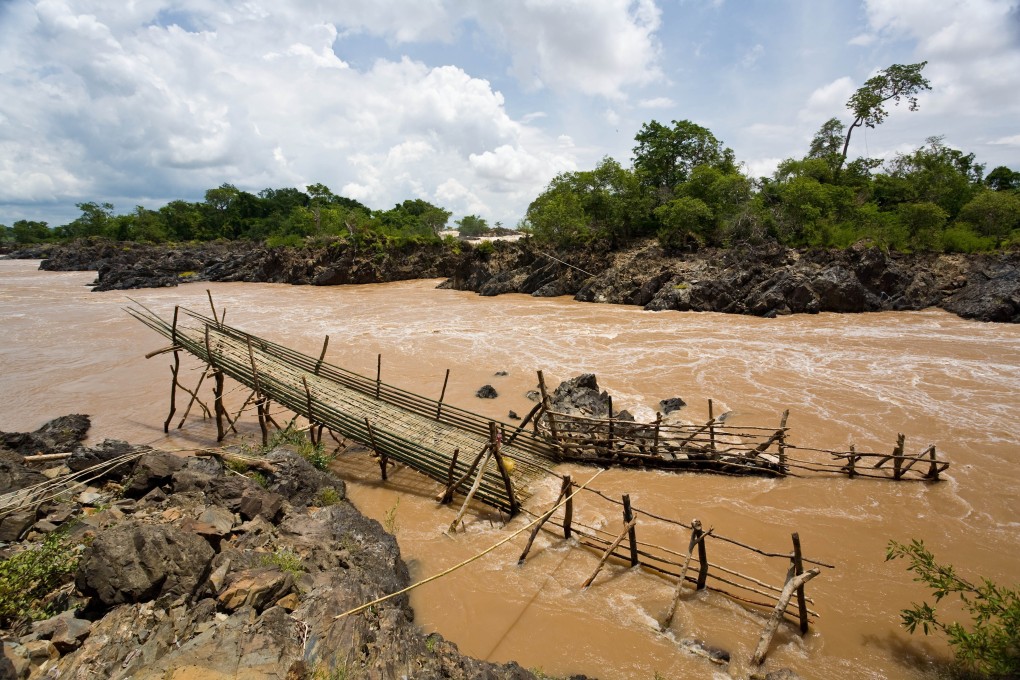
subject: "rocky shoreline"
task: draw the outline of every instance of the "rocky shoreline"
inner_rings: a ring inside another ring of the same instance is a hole
[[[0,486],[5,508],[0,514],[0,616],[0,678],[228,678],[238,677],[313,680],[339,677],[532,679],[537,676],[513,663],[498,665],[466,657],[438,634],[425,635],[416,628],[406,594],[389,600],[363,613],[337,620],[335,615],[409,585],[410,579],[395,539],[348,502],[343,481],[314,467],[290,445],[277,446],[248,468],[227,457],[186,457],[109,440],[90,448],[80,444],[89,426],[88,416],[74,415],[54,420],[33,433],[0,433]],[[127,461],[89,480],[87,485],[42,501],[14,502],[20,489],[23,495],[35,485],[118,460]],[[70,456],[40,461],[25,456],[66,453]]]
[[[40,269],[53,271],[98,270],[94,290],[173,286],[186,281],[236,281],[288,283],[302,285],[331,285],[448,277],[441,287],[473,291],[487,296],[518,292],[540,297],[569,295],[580,301],[637,305],[649,310],[708,311],[770,317],[789,313],[900,311],[938,307],[967,319],[994,322],[1020,323],[1020,252],[989,254],[899,254],[861,245],[843,250],[798,251],[773,244],[675,255],[664,252],[655,241],[647,241],[619,251],[589,250],[549,251],[526,239],[514,242],[495,242],[490,249],[443,244],[357,251],[341,242],[321,247],[269,248],[250,242],[217,242],[193,245],[161,246],[91,241],[23,249],[7,257],[44,259]]]

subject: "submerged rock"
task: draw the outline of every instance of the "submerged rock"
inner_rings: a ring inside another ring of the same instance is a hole
[[[494,399],[498,397],[498,393],[492,385],[486,384],[477,390],[475,396],[479,398],[488,399]]]

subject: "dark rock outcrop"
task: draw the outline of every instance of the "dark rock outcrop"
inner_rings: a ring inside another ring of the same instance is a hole
[[[498,393],[492,385],[486,384],[477,390],[475,396],[479,398],[486,399],[494,399],[498,397]]]
[[[88,415],[74,414],[55,418],[31,433],[14,433],[0,432],[0,447],[25,455],[64,453],[70,451],[84,439],[91,424]]]

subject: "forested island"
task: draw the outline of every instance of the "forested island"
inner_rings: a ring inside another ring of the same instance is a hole
[[[867,81],[847,102],[851,124],[832,117],[816,132],[804,157],[783,160],[771,177],[751,178],[731,150],[708,129],[689,120],[645,123],[637,133],[630,168],[607,156],[592,170],[560,173],[530,204],[515,230],[528,237],[518,244],[468,243],[447,231],[452,212],[418,197],[376,211],[321,184],[249,192],[227,183],[205,192],[204,201],[173,200],[155,211],[141,206],[118,215],[110,203],[80,202],[81,216],[60,227],[22,219],[0,229],[2,248],[18,257],[47,258],[44,269],[98,269],[97,289],[164,286],[192,280],[241,280],[326,285],[449,276],[448,286],[493,294],[575,295],[580,300],[637,304],[653,309],[717,311],[763,315],[826,311],[870,311],[941,306],[969,318],[991,321],[1020,320],[1020,173],[1002,165],[987,172],[974,155],[951,147],[940,137],[929,137],[913,151],[885,160],[848,156],[854,130],[881,125],[895,104],[914,111],[919,93],[930,88],[921,63],[891,66]],[[491,226],[479,215],[466,215],[453,223],[462,238],[508,232],[500,222]]]

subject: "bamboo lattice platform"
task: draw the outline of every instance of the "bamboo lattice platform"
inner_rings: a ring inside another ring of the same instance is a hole
[[[456,479],[452,491],[468,493],[476,465],[484,468],[474,497],[489,505],[514,513],[529,496],[532,481],[549,473],[546,463],[554,458],[549,443],[520,427],[507,437],[509,424],[497,423],[498,455],[484,455],[493,442],[492,421],[476,414],[388,385],[247,333],[190,310],[179,309],[191,321],[187,323],[167,322],[148,309],[128,308],[130,314],[170,340],[173,347],[183,350],[265,397],[352,440],[373,448],[383,458],[401,462],[443,484]],[[509,485],[501,470],[502,466],[508,473]]]

